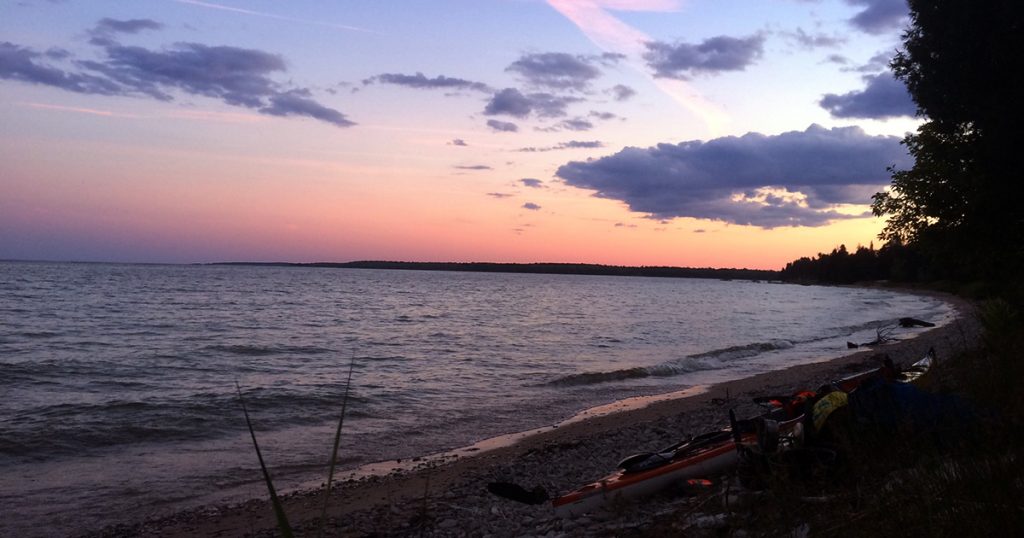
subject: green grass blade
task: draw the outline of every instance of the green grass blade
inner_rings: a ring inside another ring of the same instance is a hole
[[[326,516],[335,468],[337,460],[337,455],[344,421],[354,365],[354,355],[351,361],[342,404],[341,414],[337,428],[329,464],[329,471],[325,489],[324,498],[318,530],[318,537],[322,536],[323,530],[326,523]]]
[[[236,380],[236,388],[238,396],[254,446],[264,478],[266,484],[268,489],[280,532],[284,538],[294,538],[294,534],[287,519],[285,512],[273,486],[272,481],[261,454],[250,418],[247,411],[240,389],[238,382]]]

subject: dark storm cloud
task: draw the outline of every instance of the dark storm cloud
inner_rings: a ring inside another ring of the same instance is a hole
[[[906,0],[846,0],[846,4],[864,8],[849,21],[852,25],[865,32],[873,34],[880,34],[888,31],[900,29],[908,17],[909,13],[909,8]]]
[[[613,155],[583,162],[571,162],[560,167],[555,174],[572,186],[596,191],[595,196],[623,201],[633,210],[661,219],[690,217],[770,228],[782,226],[817,226],[848,217],[832,209],[834,204],[864,204],[870,201],[870,195],[889,183],[888,166],[904,168],[912,164],[897,136],[869,136],[857,127],[827,129],[813,124],[808,130],[771,135],[752,133],[739,137],[724,137],[705,142],[691,141],[645,148],[627,148]]]
[[[646,43],[647,51],[643,56],[649,66],[653,69],[656,76],[670,78],[687,79],[696,74],[714,74],[726,71],[739,71],[744,69],[762,55],[764,40],[763,35],[756,35],[745,38],[737,38],[726,36],[711,37],[699,44],[651,42]]]
[[[211,46],[195,43],[179,43],[164,50],[152,50],[136,46],[124,46],[108,38],[91,41],[100,47],[106,57],[99,60],[81,60],[74,63],[74,70],[68,70],[45,63],[43,54],[9,43],[0,43],[0,78],[16,80],[58,88],[79,93],[119,96],[145,96],[164,101],[172,101],[174,91],[218,99],[230,105],[252,109],[264,114],[278,116],[306,116],[342,127],[354,125],[345,115],[314,100],[309,89],[297,87],[288,88],[274,81],[270,76],[287,72],[286,64],[280,56],[258,50],[226,46]],[[152,28],[153,20],[115,21],[104,19],[97,27],[107,33]]]
[[[533,178],[523,178],[519,180],[524,186],[532,188],[543,188],[543,183],[541,180]]]
[[[829,111],[832,116],[838,118],[859,118],[882,119],[905,116],[910,118],[916,114],[916,106],[903,83],[895,79],[890,72],[877,75],[870,75],[863,77],[866,85],[863,90],[849,92],[841,95],[833,94],[826,94],[819,102],[820,106]]]
[[[593,65],[595,57],[577,56],[564,53],[535,53],[525,55],[508,66],[505,70],[520,75],[527,83],[534,86],[558,90],[585,90],[592,81],[601,76],[601,71]],[[617,61],[621,55],[610,55],[597,58],[596,61]]]
[[[391,73],[382,74],[363,80],[364,85],[375,83],[398,85],[418,89],[470,90],[484,92],[490,92],[494,90],[484,83],[440,75],[433,78],[429,78],[418,72],[414,75]]]
[[[557,117],[566,115],[566,109],[571,104],[582,100],[578,98],[554,95],[549,93],[536,93],[524,94],[514,88],[506,88],[495,93],[485,107],[484,115],[507,115],[519,118],[526,118],[532,113],[542,117]]]
[[[542,209],[540,208],[542,207],[535,203],[531,202],[527,202],[522,205],[523,209],[533,210],[537,210]]]
[[[489,127],[496,131],[503,132],[518,132],[518,126],[514,123],[490,119],[486,123]]]

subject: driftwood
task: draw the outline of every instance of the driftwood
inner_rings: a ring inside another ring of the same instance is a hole
[[[891,334],[895,327],[880,327],[876,329],[876,339],[872,341],[859,344],[848,341],[846,346],[850,349],[855,349],[861,347],[871,347],[883,344],[893,340]]]
[[[883,344],[892,340],[890,334],[896,327],[883,327],[877,329],[877,337],[874,341],[862,343],[847,342],[848,349],[855,349],[861,347],[870,347]],[[935,327],[934,323],[929,322],[914,318],[908,317],[903,317],[898,320],[899,326],[904,328],[919,327]]]
[[[925,321],[909,317],[904,317],[899,319],[899,325],[904,328],[917,327],[934,327],[936,324]]]

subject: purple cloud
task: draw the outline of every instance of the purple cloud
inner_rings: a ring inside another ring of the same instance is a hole
[[[616,101],[624,101],[636,95],[636,91],[632,88],[621,84],[617,84],[609,90]]]
[[[195,43],[179,43],[168,49],[152,50],[136,46],[123,46],[109,37],[118,33],[134,33],[142,30],[160,28],[159,23],[146,19],[123,21],[103,18],[93,31],[94,39],[90,42],[99,47],[106,56],[99,60],[80,60],[73,63],[75,69],[64,69],[48,62],[67,60],[68,54],[45,54],[7,42],[0,42],[0,78],[53,87],[77,93],[116,96],[144,96],[163,101],[173,101],[175,92],[218,99],[227,104],[252,109],[264,114],[276,116],[305,116],[343,127],[355,125],[345,115],[314,100],[310,89],[285,86],[270,77],[287,72],[285,61],[280,56],[262,51],[228,46],[211,46]]]
[[[363,80],[364,85],[372,84],[376,82],[387,84],[398,85],[416,89],[438,89],[461,90],[470,90],[484,92],[490,92],[494,90],[484,83],[440,75],[433,78],[429,78],[418,72],[413,75],[389,73],[379,75]]]
[[[840,95],[827,93],[819,102],[820,106],[829,111],[832,116],[838,118],[860,118],[883,119],[895,117],[913,117],[916,113],[916,106],[904,84],[893,77],[891,73],[888,72],[876,75],[863,76],[866,85],[863,90],[850,92]]]
[[[67,72],[61,69],[44,64],[39,61],[45,54],[7,42],[0,42],[0,78],[53,87],[77,93],[107,95],[121,95],[124,91],[122,86],[106,77],[85,73]]]
[[[657,218],[694,217],[769,228],[783,226],[818,226],[849,217],[834,210],[835,204],[867,204],[872,194],[890,182],[887,166],[905,168],[913,163],[896,136],[871,136],[856,127],[826,129],[813,124],[808,130],[771,135],[752,133],[741,136],[659,145],[645,149],[632,147],[599,159],[570,162],[560,167],[555,173],[569,185],[595,191],[596,196],[623,201],[633,210]]]
[[[907,0],[845,0],[848,5],[863,7],[861,11],[849,21],[852,25],[865,32],[873,34],[880,34],[900,28],[909,16],[909,9]]]
[[[94,29],[94,32],[104,34],[120,33],[135,34],[144,30],[158,30],[163,28],[162,24],[156,21],[149,19],[141,19],[119,20],[104,18],[99,21]]]
[[[599,141],[569,141],[560,143],[554,146],[542,147],[529,147],[521,148],[515,151],[522,152],[544,152],[568,149],[588,149],[605,147],[603,143]]]
[[[737,38],[722,36],[710,38],[699,44],[681,43],[669,44],[661,42],[646,42],[647,51],[643,56],[647,63],[654,71],[656,76],[669,78],[688,79],[696,74],[715,74],[726,71],[741,71],[761,56],[763,51],[764,37],[759,34],[745,38]]]
[[[506,88],[494,94],[484,109],[484,115],[506,115],[518,118],[526,118],[533,113],[541,117],[557,117],[566,115],[566,110],[569,105],[582,99],[565,96],[558,96],[548,93],[538,93],[524,94],[514,88]]]
[[[490,119],[486,123],[489,127],[496,131],[501,132],[518,132],[518,126],[514,123]]]
[[[583,56],[576,56],[564,53],[537,53],[525,55],[510,65],[505,71],[517,73],[530,85],[558,90],[584,90],[589,86],[590,82],[601,75],[601,71],[591,63],[591,59]],[[619,56],[611,56],[608,58],[616,58]]]
[[[842,36],[822,34],[810,34],[801,28],[797,28],[795,31],[784,34],[804,49],[829,48],[837,47],[845,43],[848,39]]]

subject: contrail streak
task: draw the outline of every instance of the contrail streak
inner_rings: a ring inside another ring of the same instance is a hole
[[[572,22],[594,43],[603,50],[625,54],[631,67],[645,75],[664,93],[703,120],[713,136],[720,135],[729,121],[728,115],[717,106],[704,98],[685,81],[653,76],[646,67],[643,56],[647,49],[644,44],[653,40],[650,36],[624,23],[609,13],[607,8],[653,11],[667,11],[679,6],[674,0],[652,0],[633,2],[617,0],[547,0],[549,5]]]
[[[205,8],[231,12],[285,21],[326,27],[340,30],[373,33],[372,31],[363,28],[320,21],[295,18],[263,12],[197,0],[172,0],[178,3],[187,4]]]

